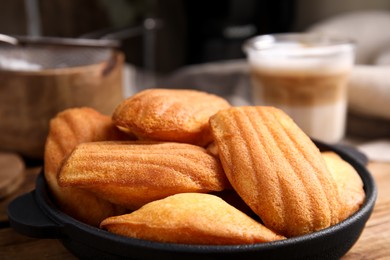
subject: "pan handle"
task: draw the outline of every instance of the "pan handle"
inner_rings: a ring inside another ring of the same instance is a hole
[[[39,238],[54,238],[58,239],[64,236],[62,232],[62,226],[56,223],[44,214],[36,202],[34,192],[36,191],[32,191],[21,196],[17,198],[10,203],[8,207],[8,215],[11,227],[16,231],[21,234],[32,237]]]

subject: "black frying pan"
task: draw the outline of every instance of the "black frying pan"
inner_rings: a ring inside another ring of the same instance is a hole
[[[357,241],[373,209],[377,194],[376,186],[372,177],[365,167],[366,158],[355,150],[337,146],[330,146],[316,141],[317,146],[322,150],[332,150],[338,154],[356,169],[363,181],[366,199],[360,210],[344,221],[329,228],[306,235],[274,242],[248,245],[229,245],[225,246],[215,245],[188,245],[168,243],[162,243],[124,237],[84,224],[61,212],[51,199],[42,173],[37,179],[35,191],[25,194],[11,202],[8,208],[8,214],[11,226],[18,232],[25,235],[40,238],[57,238],[76,256],[82,258],[105,259],[119,259],[123,258],[132,259],[212,259],[337,259],[344,255]]]

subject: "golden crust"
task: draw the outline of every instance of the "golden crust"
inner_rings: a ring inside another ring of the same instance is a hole
[[[194,90],[153,89],[150,89],[140,92],[124,101],[116,108],[112,117],[115,124],[122,129],[126,129],[134,134],[140,139],[146,140],[169,141],[189,143],[204,146],[212,141],[208,121],[210,116],[222,109],[230,107],[229,103],[221,97],[203,92]]]
[[[353,167],[347,162],[334,152],[323,152],[322,155],[326,163],[329,170],[333,176],[337,184],[342,203],[342,207],[340,215],[340,221],[345,219],[350,216],[358,210],[363,203],[365,198],[365,193],[363,187],[363,183],[359,175]]]
[[[218,159],[209,154],[204,148],[190,144],[167,142],[136,141],[120,142],[102,142],[84,143],[77,146],[63,166],[59,174],[59,182],[61,186],[79,187],[92,192],[101,197],[113,203],[131,209],[136,209],[148,202],[178,193],[187,192],[201,192],[220,191],[230,186],[228,182]]]
[[[57,182],[57,175],[65,158],[69,155],[78,144],[85,142],[104,140],[126,139],[127,137],[112,124],[110,117],[103,115],[91,108],[74,108],[65,110],[54,117],[50,123],[49,133],[45,144],[44,163],[44,174],[50,190],[61,210],[73,217],[88,224],[97,226],[101,220],[109,216],[124,213],[123,209],[97,197],[92,193],[72,187],[61,188]]]
[[[109,218],[103,221],[100,226],[108,231],[125,236],[162,242],[166,242],[190,244],[246,244],[266,242],[284,239],[284,237],[278,235],[214,195],[194,193],[183,193],[174,195],[167,198],[149,203],[133,213]]]
[[[223,167],[228,178],[233,187],[243,199],[262,220],[266,226],[275,231],[288,237],[305,234],[325,228],[338,222],[340,205],[336,183],[332,176],[328,171],[324,161],[318,149],[296,124],[281,110],[271,107],[237,107],[221,111],[210,118],[211,127]]]

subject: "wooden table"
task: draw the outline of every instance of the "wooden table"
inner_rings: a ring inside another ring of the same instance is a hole
[[[390,163],[369,162],[368,168],[374,177],[378,187],[378,198],[372,215],[367,223],[362,235],[358,241],[354,246],[342,259],[365,259],[390,259],[390,167]],[[76,259],[58,240],[50,239],[35,239],[18,234],[9,227],[6,211],[7,206],[10,201],[18,195],[34,189],[34,180],[42,167],[37,167],[27,168],[25,181],[21,189],[17,192],[4,200],[0,201],[0,259]]]

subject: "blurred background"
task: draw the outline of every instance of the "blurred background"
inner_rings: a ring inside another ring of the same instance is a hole
[[[68,71],[63,73],[15,73],[0,69],[0,150],[15,151],[29,157],[42,157],[43,146],[47,133],[49,119],[67,107],[87,105],[109,115],[122,97],[115,85],[122,84],[124,98],[142,89],[150,87],[183,88],[193,88],[218,94],[226,98],[234,105],[250,104],[251,95],[249,85],[248,69],[242,47],[244,41],[256,35],[273,33],[313,31],[334,33],[349,37],[358,43],[357,63],[363,65],[353,70],[349,96],[348,134],[366,138],[390,138],[390,31],[390,0],[221,0],[114,0],[0,0],[0,34],[37,37],[104,38],[119,40],[120,44],[116,49],[124,54],[115,60],[107,59],[103,69],[97,66],[94,73],[85,67],[79,69],[77,77]],[[65,51],[63,58],[77,57],[83,59],[81,55]],[[48,48],[33,53],[38,58],[45,55]],[[6,49],[0,55],[5,56],[10,52]],[[124,58],[123,72],[120,64]]]
[[[333,0],[225,0],[206,1],[202,0],[166,0],[162,1],[152,0],[85,0],[81,1],[73,0],[1,0],[0,19],[0,33],[19,35],[35,35],[67,37],[81,37],[92,33],[133,28],[134,29],[122,42],[121,48],[125,54],[127,62],[138,67],[149,67],[160,73],[168,73],[186,65],[203,63],[212,61],[243,58],[244,54],[240,48],[244,40],[254,35],[279,32],[301,31],[306,29],[313,24],[329,17],[345,12],[374,9],[390,10],[390,1],[384,0],[347,0],[343,1]],[[145,20],[149,18],[156,19],[161,22],[161,26],[147,35],[142,31],[135,30],[142,25],[145,29]],[[150,54],[145,55],[145,47]]]

